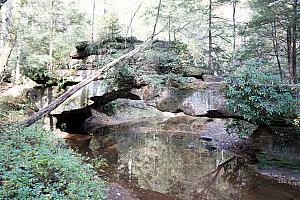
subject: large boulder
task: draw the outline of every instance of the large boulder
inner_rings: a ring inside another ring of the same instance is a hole
[[[203,83],[202,88],[194,89],[165,88],[160,94],[156,97],[155,104],[158,109],[162,111],[175,112],[182,112],[188,115],[195,116],[206,115],[213,112],[215,113],[217,112],[221,114],[227,114],[225,107],[225,98],[223,92],[227,85],[223,83],[213,84]]]

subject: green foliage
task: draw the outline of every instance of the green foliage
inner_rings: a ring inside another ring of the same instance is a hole
[[[16,31],[12,34],[16,34],[17,42],[20,52],[13,51],[10,64],[12,64],[11,68],[13,69],[18,56],[20,62],[21,68],[26,68],[30,67],[37,68],[48,68],[50,61],[50,43],[52,40],[53,48],[53,68],[58,69],[63,69],[68,67],[70,53],[72,50],[76,41],[84,39],[86,35],[85,31],[88,24],[87,20],[82,12],[76,9],[75,1],[69,1],[65,2],[60,0],[55,0],[53,11],[52,11],[49,1],[45,0],[26,0],[21,3],[19,12],[20,16],[20,19],[16,19],[15,26]],[[51,28],[51,17],[53,20],[53,25]]]
[[[118,67],[117,72],[118,73],[116,78],[120,80],[122,80],[122,82],[130,84],[134,79],[134,69],[129,66],[131,65],[125,65],[127,64],[123,65],[122,65]]]
[[[208,57],[209,53],[208,48],[208,35],[209,1],[183,0],[164,0],[161,5],[161,9],[159,19],[159,23],[164,27],[165,36],[168,37],[169,41],[174,41],[183,40],[188,41],[189,49],[193,50],[193,56],[196,61],[197,59],[197,64],[202,66],[208,68]],[[227,16],[224,18],[221,13],[216,10],[225,2],[230,3],[233,1],[216,0],[212,1],[211,14],[211,28],[213,33],[212,36],[212,62],[215,70],[223,73],[228,71],[227,68],[232,60],[230,55],[232,54],[232,22],[227,20]],[[152,25],[156,15],[157,3],[155,7],[150,8],[145,14],[147,21],[151,21]],[[227,12],[231,12],[228,9]]]
[[[234,113],[237,113],[241,115],[247,120],[257,124],[271,124],[274,122],[280,122],[291,123],[293,119],[297,116],[297,112],[299,112],[299,99],[295,98],[296,93],[295,88],[281,86],[282,83],[279,77],[268,72],[264,71],[264,66],[260,63],[252,62],[241,68],[237,69],[228,81],[229,86],[226,93],[227,101],[226,105],[228,109]]]
[[[3,142],[0,145],[0,174],[1,178],[0,191],[0,198],[3,199],[104,199],[105,189],[105,184],[97,175],[97,174],[90,164],[83,163],[81,157],[67,148],[66,144],[62,140],[55,136],[53,132],[44,130],[40,125],[20,130],[12,130],[2,133],[0,137]]]
[[[174,72],[176,68],[180,63],[180,59],[179,59],[177,54],[173,52],[169,51],[165,51],[161,52],[153,50],[146,50],[144,54],[144,59],[151,63],[153,63],[157,65],[158,67],[158,71],[164,73]]]
[[[169,73],[171,72],[176,73],[180,73],[182,67],[187,67],[187,66],[192,64],[193,63],[193,59],[188,50],[187,45],[183,44],[185,43],[177,42],[155,41],[152,49],[145,50],[142,55],[140,59],[145,60],[150,64],[155,64],[156,67],[157,65],[157,71],[163,73]]]
[[[122,28],[120,25],[119,20],[116,14],[114,13],[109,13],[111,14],[107,14],[104,18],[103,30],[100,34],[100,37],[103,38],[111,39],[115,38],[119,36],[121,32],[121,28]]]
[[[254,134],[254,132],[257,128],[258,127],[245,121],[234,119],[230,119],[232,120],[226,121],[226,128],[227,132],[231,134],[238,133],[238,134],[241,138],[249,136]]]
[[[66,81],[65,77],[60,74],[58,74],[58,69],[57,71],[49,70],[46,68],[42,66],[35,66],[31,67],[23,68],[22,71],[23,75],[24,75],[34,81],[39,84],[41,84],[46,87],[49,86],[57,85],[60,89],[65,87],[65,83]]]
[[[106,103],[103,107],[103,110],[106,114],[111,115],[115,114],[117,110],[118,105],[117,102],[111,102],[107,104]]]
[[[55,84],[59,80],[59,76],[52,71],[50,71],[46,68],[42,66],[37,66],[33,65],[35,66],[24,68],[23,69],[23,74],[27,77],[31,79],[39,84],[42,84],[46,86]]]
[[[271,44],[266,40],[267,39],[261,36],[264,34],[266,34],[265,31],[258,31],[254,33],[252,32],[248,39],[238,51],[237,54],[237,58],[238,60],[243,62],[244,61],[250,60],[254,58],[259,59],[264,61],[269,59],[270,61],[270,53],[271,55],[273,49],[272,48]]]
[[[118,50],[116,50],[115,53],[112,54],[108,54],[104,56],[98,57],[98,60],[96,62],[96,67],[99,68],[100,68],[112,61],[121,56],[124,55],[124,51]]]
[[[266,1],[256,0],[249,0],[249,6],[253,12],[249,21],[245,26],[240,27],[240,35],[245,39],[238,51],[236,57],[240,64],[248,60],[255,59],[263,61],[267,61],[272,64],[273,69],[283,74],[291,74],[286,76],[287,80],[291,78],[288,76],[292,76],[290,68],[289,70],[291,60],[288,60],[288,54],[293,54],[295,53],[288,41],[288,38],[296,36],[297,38],[297,33],[290,30],[294,25],[298,26],[300,18],[295,14],[299,8],[299,4],[295,5],[296,1],[286,0],[279,0],[281,1],[273,0]],[[294,6],[297,6],[296,11],[294,10]],[[296,39],[296,42],[300,39]],[[275,69],[274,66],[278,66]]]
[[[110,74],[109,73],[107,79],[113,80],[112,81],[112,85],[117,88],[123,88],[127,86],[131,86],[130,87],[136,84],[136,81],[137,75],[135,75],[136,71],[135,67],[134,69],[129,63],[122,62],[124,63],[119,64]]]

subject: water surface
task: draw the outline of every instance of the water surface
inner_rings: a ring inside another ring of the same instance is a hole
[[[233,156],[221,149],[215,149],[214,144],[208,141],[204,141],[200,134],[184,132],[151,131],[144,127],[137,128],[122,126],[103,129],[99,135],[94,136],[90,143],[83,144],[80,146],[73,144],[93,157],[106,159],[108,166],[104,168],[106,174],[112,182],[117,182],[126,187],[142,189],[144,193],[139,192],[142,190],[135,190],[135,194],[142,199],[147,199],[144,191],[152,191],[164,194],[171,199],[187,199],[230,200],[234,199],[241,200],[283,200],[300,199],[300,188],[291,186],[286,184],[281,184],[256,173],[253,166],[245,163],[240,159],[235,159],[218,173],[209,174],[220,164]]]

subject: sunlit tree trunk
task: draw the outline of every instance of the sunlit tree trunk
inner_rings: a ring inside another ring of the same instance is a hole
[[[212,64],[212,0],[209,0],[209,11],[208,28],[208,34],[209,44],[208,55],[209,53],[208,58],[208,68],[213,71],[214,70]]]
[[[0,39],[0,74],[5,70],[7,61],[9,56],[12,49],[10,42],[9,44],[10,34],[10,29],[12,17],[12,11],[13,7],[12,4],[12,0],[8,0],[5,5],[1,11],[1,20]]]
[[[170,43],[171,40],[171,18],[169,15],[168,20],[168,39]]]
[[[52,70],[53,68],[53,43],[54,27],[54,0],[51,0],[50,5],[51,12],[50,15],[50,33],[49,54],[49,69]]]
[[[17,58],[16,62],[15,75],[15,82],[16,84],[20,83],[21,74],[20,70],[21,71],[20,63],[21,61],[20,62],[21,56],[21,47],[19,42],[16,44],[17,48]]]
[[[93,12],[92,17],[92,31],[91,38],[92,42],[94,42],[95,34],[95,12],[96,4],[96,0],[93,0],[93,9],[92,14]]]
[[[16,59],[16,63],[14,77],[15,78],[14,80],[16,84],[20,84],[21,82],[21,51],[22,45],[21,47],[22,41],[22,29],[18,26],[20,26],[21,14],[22,0],[16,0],[15,2],[15,6],[16,8],[14,14],[15,37],[14,40],[15,40],[13,46],[15,46],[17,51],[16,54],[17,55]]]
[[[134,12],[132,16],[131,17],[129,24],[127,28],[125,37],[127,37],[130,29],[131,29],[131,31],[132,32],[132,26],[133,21],[136,16],[138,12],[142,6],[144,2],[144,0],[142,0],[138,7],[137,8]],[[131,35],[133,34],[131,33]]]
[[[152,35],[151,40],[151,44],[153,42],[156,31],[156,28],[157,26],[160,13],[162,0],[159,0],[159,2],[157,10],[156,18],[154,26]]]
[[[131,17],[129,24],[127,28],[125,37],[129,37],[128,36],[129,31],[131,31],[131,36],[132,38],[133,30],[132,25],[133,21],[136,16],[138,12],[142,6],[144,2],[144,0],[141,1],[141,2]],[[125,47],[127,47],[127,40],[125,40]]]
[[[173,37],[174,41],[178,40],[176,38],[176,30],[174,28],[173,33]]]

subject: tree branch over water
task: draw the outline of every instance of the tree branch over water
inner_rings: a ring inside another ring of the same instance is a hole
[[[236,156],[232,156],[232,157],[223,162],[219,164],[215,170],[209,173],[202,177],[201,178],[201,179],[204,178],[214,175],[202,191],[200,192],[199,197],[200,199],[204,199],[205,195],[206,196],[208,189],[213,185],[211,184],[215,183],[222,169],[235,159],[236,159]]]

